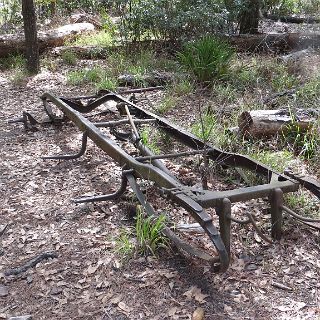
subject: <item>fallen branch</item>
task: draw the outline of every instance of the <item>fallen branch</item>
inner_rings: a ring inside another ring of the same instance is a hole
[[[58,257],[57,253],[53,252],[44,252],[27,262],[22,266],[20,267],[11,269],[4,272],[5,277],[6,276],[17,275],[26,271],[30,268],[34,267],[40,262],[43,260],[49,259],[52,258],[56,258]]]
[[[291,23],[300,24],[304,23],[311,24],[320,23],[320,18],[310,17],[306,17],[288,16],[283,16],[268,14],[267,14],[263,16],[266,17],[264,18],[274,21],[278,21],[286,23]]]
[[[289,291],[293,291],[293,288],[290,287],[280,283],[276,282],[273,281],[271,284],[273,287],[280,288],[280,289]]]
[[[8,224],[6,224],[2,230],[0,232],[0,237],[4,234],[8,226]]]
[[[256,34],[252,35],[244,34],[233,36],[228,37],[228,39],[232,45],[236,47],[238,51],[247,52],[275,52],[279,53],[284,52],[289,52],[292,50],[301,50],[309,48],[309,47],[318,48],[320,47],[320,33],[267,33],[263,34]]]

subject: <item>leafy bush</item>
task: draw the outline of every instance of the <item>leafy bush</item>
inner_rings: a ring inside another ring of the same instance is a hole
[[[71,51],[67,50],[67,51],[62,52],[61,57],[64,63],[68,65],[76,65],[77,59],[77,57],[75,53]]]
[[[264,6],[266,11],[268,11],[274,14],[282,15],[299,14],[314,14],[320,11],[320,2],[317,0],[266,0]]]
[[[154,38],[167,40],[192,38],[204,34],[217,31],[217,29],[221,29],[225,24],[226,12],[218,4],[217,0],[170,0],[139,0],[127,1],[123,1],[125,9],[121,19],[121,34],[124,39],[140,40],[145,39],[150,39]]]
[[[182,52],[178,53],[178,58],[182,67],[189,71],[201,82],[209,82],[213,80],[225,78],[228,73],[230,61],[234,55],[234,50],[225,42],[217,38],[206,36],[197,41],[188,43],[184,48]]]

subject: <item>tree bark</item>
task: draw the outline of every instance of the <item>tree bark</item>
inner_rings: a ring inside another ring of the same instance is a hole
[[[258,29],[260,16],[260,0],[244,0],[242,4],[242,9],[240,10],[239,19],[239,25],[240,31],[239,29],[240,34],[254,34],[258,33]]]
[[[308,109],[289,110],[283,109],[281,110],[256,110],[243,112],[238,118],[238,123],[240,132],[243,136],[255,138],[266,137],[274,135],[278,133],[286,133],[298,129],[302,132],[309,130],[320,116],[320,110]]]
[[[39,47],[38,43],[37,34],[36,17],[34,4],[33,0],[22,0],[22,12],[24,25],[25,43],[25,54],[27,62],[27,69],[30,73],[35,74],[39,72]]]

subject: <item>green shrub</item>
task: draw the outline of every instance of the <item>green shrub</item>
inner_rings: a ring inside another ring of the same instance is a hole
[[[108,47],[112,44],[114,40],[113,36],[111,32],[107,30],[103,30],[89,34],[84,34],[77,37],[75,41],[72,42],[72,44],[78,45],[80,46],[91,45],[103,47]]]
[[[225,22],[226,12],[222,8],[223,6],[219,5],[216,0],[159,0],[138,0],[130,1],[130,6],[123,5],[125,9],[121,19],[121,35],[125,40],[160,39],[170,40],[177,39],[188,39],[196,37],[202,34],[211,33],[224,26]],[[125,4],[128,2],[124,0],[122,2]]]
[[[91,69],[85,69],[73,71],[68,72],[67,77],[67,82],[72,85],[90,84],[96,89],[104,89],[115,90],[117,86],[117,80],[111,75],[110,75],[108,71],[99,67],[95,67]]]
[[[198,81],[206,83],[216,79],[224,79],[228,74],[230,61],[234,55],[234,50],[225,42],[217,38],[206,36],[196,41],[186,44],[182,52],[178,53],[178,59],[182,67],[192,73],[196,77]]]
[[[165,223],[166,219],[165,215],[160,215],[159,217],[155,218],[151,216],[145,218],[143,211],[138,206],[135,228],[137,244],[137,249],[140,254],[147,255],[151,254],[155,255],[157,251],[161,248],[168,247],[168,240],[162,233],[163,228],[165,227]]]
[[[312,128],[311,126],[307,131],[302,131],[296,122],[293,120],[289,127],[289,133],[285,133],[283,136],[288,145],[292,149],[295,154],[303,157],[306,159],[310,159],[314,157],[319,151],[320,140],[319,135],[320,131],[319,127],[316,126]]]
[[[134,252],[134,243],[133,243],[130,230],[122,229],[120,232],[119,236],[115,239],[115,252],[121,256],[121,258],[126,259],[130,259]]]
[[[23,55],[21,54],[18,54],[14,55],[10,55],[6,58],[4,58],[0,59],[0,65],[1,69],[24,69],[26,64],[26,61]]]
[[[71,51],[67,50],[68,51],[64,51],[61,55],[61,57],[64,63],[68,65],[76,65],[77,59],[77,57],[75,53]]]
[[[123,259],[128,259],[132,257],[135,252],[138,254],[146,256],[151,254],[155,256],[159,249],[163,248],[167,248],[169,245],[169,240],[163,235],[162,231],[165,226],[166,219],[165,215],[161,215],[157,217],[150,216],[146,216],[140,206],[137,206],[137,214],[134,228],[126,229],[122,229],[119,235],[115,239],[115,252],[119,254]]]

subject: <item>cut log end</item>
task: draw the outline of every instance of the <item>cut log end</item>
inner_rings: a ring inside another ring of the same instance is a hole
[[[285,134],[292,131],[297,130],[304,132],[311,129],[316,119],[320,112],[316,110],[307,109],[287,110],[281,109],[283,110],[256,110],[243,112],[238,118],[238,123],[240,132],[243,136],[256,138],[265,137],[269,137],[280,133]]]

